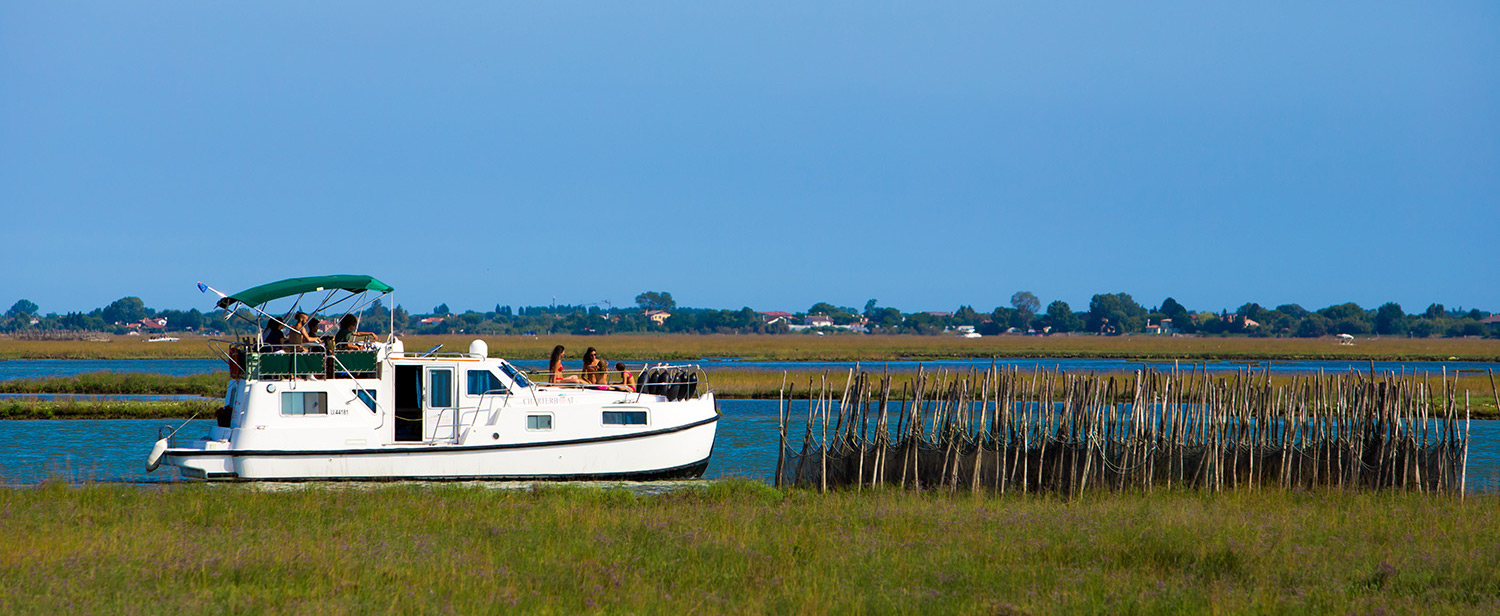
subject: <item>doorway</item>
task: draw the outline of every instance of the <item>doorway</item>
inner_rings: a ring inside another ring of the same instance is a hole
[[[394,440],[398,442],[412,442],[421,441],[423,436],[423,397],[424,387],[421,366],[408,366],[396,365],[395,369],[394,432]]]

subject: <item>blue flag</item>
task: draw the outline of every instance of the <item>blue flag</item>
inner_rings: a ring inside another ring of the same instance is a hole
[[[208,291],[208,287],[202,282],[198,282],[197,285],[201,293],[205,293]]]

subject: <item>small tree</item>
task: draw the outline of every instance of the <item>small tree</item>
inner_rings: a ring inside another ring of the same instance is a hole
[[[1018,313],[1018,319],[1022,324],[1021,329],[1028,329],[1031,323],[1040,307],[1040,303],[1037,297],[1029,291],[1019,291],[1012,295],[1010,302],[1012,306]]]
[[[39,308],[36,304],[26,299],[20,299],[6,312],[6,317],[28,316],[32,316],[36,314]]]
[[[1065,332],[1076,331],[1079,326],[1079,320],[1067,302],[1060,300],[1055,300],[1048,305],[1045,318],[1046,326],[1050,327],[1052,332]]]
[[[1299,324],[1295,335],[1298,337],[1309,338],[1321,337],[1327,335],[1329,323],[1325,317],[1317,314],[1309,314],[1303,318]]]
[[[103,309],[101,316],[105,323],[127,323],[141,320],[148,316],[146,308],[141,298],[132,296],[119,299],[113,302]]]
[[[1407,316],[1398,303],[1388,302],[1377,309],[1375,320],[1375,332],[1382,335],[1397,335],[1407,333]]]
[[[644,310],[670,311],[676,308],[676,304],[669,292],[653,292],[647,291],[636,296],[635,300],[638,306]]]

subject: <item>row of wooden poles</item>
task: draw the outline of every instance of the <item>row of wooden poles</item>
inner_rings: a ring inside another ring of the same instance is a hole
[[[901,377],[850,370],[841,386],[825,375],[799,392],[796,384],[783,384],[779,414],[780,443],[775,483],[822,489],[890,485],[922,489],[1046,492],[1070,495],[1089,490],[1282,488],[1391,489],[1463,495],[1469,430],[1468,398],[1448,376],[1362,372],[1296,376],[1289,383],[1273,384],[1268,373],[1211,374],[1200,370],[1139,371],[1126,377],[993,368],[963,372],[919,372]],[[791,447],[792,423],[806,416],[800,447]]]

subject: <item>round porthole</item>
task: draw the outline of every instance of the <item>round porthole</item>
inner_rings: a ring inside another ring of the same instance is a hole
[[[269,393],[274,393],[276,390],[276,386],[273,382],[266,385],[266,391]]]
[[[499,435],[498,432],[494,433],[493,434],[493,439],[498,440],[500,435]]]

